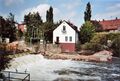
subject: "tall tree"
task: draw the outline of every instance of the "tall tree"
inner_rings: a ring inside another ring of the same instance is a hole
[[[86,7],[86,11],[84,13],[84,21],[87,22],[85,21],[90,21],[91,19],[91,6],[90,2],[88,2]]]
[[[25,37],[26,41],[30,41],[30,37],[33,37],[33,32],[35,37],[36,36],[37,36],[41,37],[40,32],[41,34],[41,26],[43,22],[41,18],[41,17],[38,12],[36,13],[30,13],[24,16],[24,22],[25,22],[27,27],[27,31],[25,35]],[[39,31],[39,32],[38,33],[38,31]],[[38,35],[38,34],[39,34],[40,35]]]
[[[48,11],[47,9],[46,17],[46,21],[49,22],[53,23],[53,8],[51,6]]]
[[[10,42],[12,42],[16,40],[16,29],[15,24],[14,15],[11,13],[10,13],[7,20],[6,20],[8,24],[7,24],[9,28],[9,34]]]
[[[2,17],[0,17],[0,25],[1,27],[0,32],[1,30],[0,34],[2,38],[10,38],[10,42],[12,42],[16,40],[16,29],[15,25],[14,16],[12,13],[10,13],[7,19],[5,19]]]
[[[42,28],[43,26],[44,39],[46,41],[52,42],[52,39],[53,33],[52,33],[55,26],[54,22],[52,21],[54,21],[53,18],[53,8],[50,6],[49,10],[46,11],[46,21],[43,25]]]
[[[95,28],[93,24],[89,21],[86,21],[84,25],[83,23],[83,25],[80,29],[80,31],[79,38],[82,44],[83,44],[90,41],[90,40],[93,36],[95,32]]]

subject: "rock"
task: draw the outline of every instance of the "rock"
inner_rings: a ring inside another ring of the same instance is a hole
[[[113,56],[112,52],[104,50],[99,52],[98,52],[92,55],[100,59],[100,61],[106,61],[104,62],[108,61],[111,61],[112,59],[112,54]]]

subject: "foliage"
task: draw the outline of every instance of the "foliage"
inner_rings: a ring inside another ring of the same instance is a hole
[[[98,32],[100,33],[95,33],[89,42],[84,44],[85,45],[81,45],[81,49],[84,50],[91,50],[96,52],[102,50],[106,49],[110,49],[111,50],[112,48],[114,56],[120,57],[120,33],[118,33],[120,32],[116,33],[112,32],[114,33],[106,32]],[[83,36],[85,37],[84,34]]]
[[[80,49],[85,50],[90,50],[96,52],[100,51],[104,49],[104,46],[98,43],[86,43],[80,47],[82,48]]]
[[[107,36],[108,40],[109,40],[113,41],[114,39],[119,37],[120,36],[120,32],[116,33],[111,33],[107,34]]]
[[[6,44],[0,44],[0,54],[1,52],[0,57],[0,71],[4,70],[4,69],[9,67],[10,66],[9,63],[11,59],[12,58],[10,58],[5,54],[7,54],[6,51]]]
[[[90,42],[95,43],[97,43],[107,45],[107,41],[109,40],[113,41],[114,39],[119,37],[120,35],[120,33],[112,33],[102,32],[98,32],[100,33],[95,33],[95,34],[90,41]]]
[[[91,22],[90,21],[86,21],[84,25],[83,23],[83,25],[80,29],[79,38],[82,44],[83,44],[90,41],[93,36],[95,32],[95,28]]]
[[[18,30],[18,33],[17,33],[20,40],[22,38],[24,33],[20,30]]]
[[[46,16],[46,22],[50,22],[53,23],[53,8],[51,6],[48,11],[47,9]]]
[[[15,25],[14,16],[12,13],[10,13],[8,18],[6,19],[4,19],[1,15],[0,20],[0,36],[3,38],[10,38],[10,42],[12,42],[16,40],[16,29]]]
[[[92,43],[104,44],[105,46],[107,43],[107,33],[103,33],[105,32],[101,33],[95,33],[95,34],[90,41]]]
[[[39,37],[40,38],[41,37],[41,33],[42,31],[41,30],[42,26],[41,26],[43,23],[42,19],[41,18],[41,17],[38,12],[36,13],[29,13],[29,14],[24,16],[24,21],[26,24],[27,30],[25,34],[25,39],[26,41],[30,41],[30,38],[35,36],[35,37]],[[34,32],[34,36],[33,35]]]
[[[91,19],[91,6],[90,2],[88,2],[86,7],[86,11],[84,13],[84,20],[86,21],[90,21]]]
[[[120,57],[120,36],[118,37],[116,37],[113,41],[111,48],[113,49],[114,56]]]
[[[80,51],[81,47],[81,44],[79,40],[76,45],[76,51]]]

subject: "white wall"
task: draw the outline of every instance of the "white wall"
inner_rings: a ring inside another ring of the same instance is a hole
[[[66,43],[64,42],[69,43],[75,43],[78,39],[78,34],[76,34],[76,31],[72,28],[64,21],[64,22],[57,27],[53,32],[53,44],[56,40],[56,37],[59,37],[59,42],[62,43]],[[64,33],[62,32],[63,28],[63,26],[66,26],[66,33]],[[65,41],[65,36],[67,36],[68,37],[68,41]],[[72,41],[69,41],[69,37],[71,36],[72,36]],[[76,38],[77,38],[77,39],[76,40]]]

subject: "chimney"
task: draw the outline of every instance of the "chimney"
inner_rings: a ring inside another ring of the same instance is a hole
[[[118,19],[116,16],[116,21]]]
[[[104,18],[103,21],[105,21]]]

